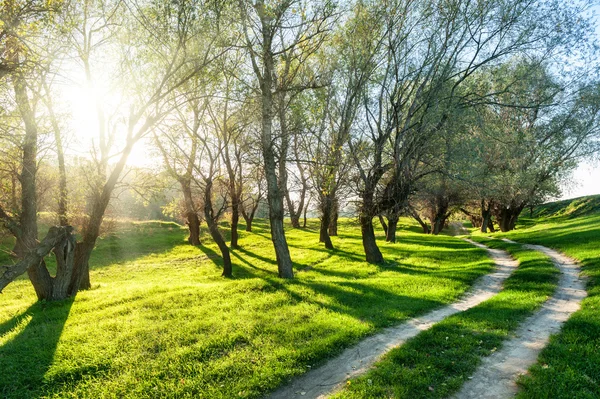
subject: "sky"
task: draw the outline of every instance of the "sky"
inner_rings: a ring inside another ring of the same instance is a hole
[[[70,110],[74,118],[71,127],[73,133],[73,142],[69,152],[82,156],[89,155],[90,146],[97,135],[97,122],[94,103],[94,97],[100,95],[106,101],[106,93],[111,91],[106,87],[98,87],[93,90],[74,84],[63,88],[66,99],[69,104],[67,106]],[[561,199],[566,199],[595,194],[600,194],[600,161],[588,161],[580,164],[569,178],[563,183]],[[157,161],[148,155],[150,147],[147,141],[138,143],[134,148],[128,163],[133,166],[144,167],[156,166]],[[600,39],[600,6],[595,6],[592,11],[596,16],[596,33]],[[83,80],[75,78],[74,80]]]
[[[600,194],[600,162],[582,162],[574,172],[570,180],[566,181],[563,187],[563,194],[561,199],[567,199],[596,194]]]

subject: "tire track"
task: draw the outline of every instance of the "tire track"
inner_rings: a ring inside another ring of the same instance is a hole
[[[450,316],[478,305],[498,293],[502,288],[503,283],[517,267],[519,263],[504,251],[490,248],[465,238],[471,244],[486,250],[496,264],[495,271],[478,279],[471,289],[467,291],[459,301],[415,318],[409,320],[395,327],[387,328],[381,332],[365,339],[353,347],[347,349],[338,356],[330,360],[321,367],[314,369],[299,377],[266,397],[272,399],[309,398],[324,398],[340,389],[346,380],[365,373],[375,362],[392,349],[404,344],[407,340],[430,328],[435,324]]]
[[[552,262],[558,267],[561,273],[555,294],[546,302],[539,311],[525,320],[515,333],[516,337],[505,343],[501,349],[483,360],[481,365],[454,397],[458,399],[492,398],[497,399],[513,397],[517,392],[516,379],[522,374],[526,373],[528,368],[535,363],[540,352],[548,343],[550,335],[559,332],[562,325],[570,316],[580,308],[580,304],[587,294],[583,280],[579,275],[580,269],[576,262],[564,255],[549,248],[537,245],[523,245],[527,248],[542,252],[551,258]],[[505,242],[517,244],[513,241],[504,239]]]

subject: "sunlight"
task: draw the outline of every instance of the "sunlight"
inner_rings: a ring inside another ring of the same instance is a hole
[[[124,125],[119,121],[121,110],[128,107],[112,92],[108,86],[102,86],[94,88],[88,88],[82,85],[70,84],[61,88],[61,98],[66,112],[72,116],[66,119],[67,130],[71,132],[71,139],[67,141],[65,151],[74,156],[92,159],[95,147],[97,149],[99,138],[99,125],[97,109],[97,102],[101,105],[108,116],[107,121],[109,126],[115,126],[122,131],[117,133],[111,154],[115,154],[120,151],[124,143]],[[127,164],[137,167],[151,166],[154,161],[148,154],[147,141],[143,140],[134,147]],[[111,114],[116,116],[110,117]]]

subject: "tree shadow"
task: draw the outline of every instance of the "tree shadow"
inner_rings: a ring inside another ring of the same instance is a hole
[[[0,325],[0,334],[7,340],[0,348],[0,397],[7,398],[16,398],[39,397],[39,393],[46,382],[45,375],[53,362],[55,353],[65,324],[69,315],[74,299],[70,299],[54,302],[39,302],[32,305],[23,313]]]

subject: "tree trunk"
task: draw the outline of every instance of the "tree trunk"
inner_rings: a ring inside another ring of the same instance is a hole
[[[258,200],[257,202],[253,207],[250,213],[251,214],[247,214],[243,207],[241,209],[241,213],[245,221],[246,225],[246,226],[245,230],[248,232],[252,232],[252,223],[257,209],[259,204]]]
[[[362,237],[362,241],[366,257],[366,260],[368,263],[377,264],[383,263],[384,259],[382,254],[379,249],[376,242],[374,230],[372,220],[372,216],[366,215],[361,215],[360,220]]]
[[[388,226],[383,215],[379,214],[381,215],[378,215],[379,221],[385,233],[386,237],[387,237],[388,230]]]
[[[437,235],[441,232],[446,225],[447,218],[449,217],[448,209],[449,205],[448,201],[446,197],[437,197],[434,204],[430,210],[431,234]]]
[[[491,202],[488,202],[488,204],[486,208],[485,201],[486,200],[482,200],[481,203],[481,214],[482,222],[480,231],[483,233],[487,233],[487,229],[491,224],[491,229],[493,233],[493,225],[491,222]]]
[[[50,300],[60,300],[76,294],[77,291],[70,291],[70,285],[73,275],[75,239],[72,233],[72,227],[68,226],[63,226],[59,227],[55,226],[50,228],[49,232],[42,242],[24,256],[21,261],[15,264],[15,265],[0,267],[0,291],[16,278],[36,265],[42,264],[44,259],[53,249],[57,262],[57,273],[55,278],[50,277],[47,286],[44,287],[44,297],[39,299]]]
[[[106,209],[110,201],[114,189],[126,164],[128,157],[132,150],[135,141],[129,141],[122,152],[119,160],[102,188],[101,192],[94,193],[92,200],[92,210],[90,216],[89,222],[84,232],[82,242],[77,243],[75,258],[75,272],[80,282],[80,286],[73,289],[91,289],[91,283],[89,273],[89,262],[91,254],[95,246],[96,241],[100,234],[100,229]]]
[[[239,218],[239,197],[235,193],[232,197],[231,207],[232,211],[231,220],[231,237],[230,246],[234,249],[239,248],[238,240],[239,238],[238,230]]]
[[[482,216],[474,214],[463,208],[460,208],[460,211],[465,214],[471,223],[473,228],[481,228],[483,220]]]
[[[320,231],[320,242],[324,242],[326,249],[334,249],[329,233],[329,228],[331,221],[331,211],[332,209],[329,196],[325,195],[323,199],[321,212]]]
[[[337,199],[336,197],[335,199],[335,194],[333,194],[332,203],[332,211],[329,224],[328,227],[329,236],[337,236],[338,234],[338,229],[339,207],[339,203]]]
[[[179,179],[182,190],[184,196],[184,200],[186,209],[186,223],[189,229],[188,244],[196,246],[201,245],[200,238],[200,220],[196,211],[194,203],[193,198],[191,187],[191,178],[183,178],[183,177]]]
[[[293,203],[286,186],[285,190],[286,194],[285,195],[288,211],[290,216],[290,220],[292,227],[296,228],[300,228],[300,221],[299,223],[301,208],[298,209],[298,212],[296,212],[294,203]]]
[[[225,241],[218,228],[217,220],[215,220],[212,202],[212,180],[208,179],[205,179],[204,208],[204,214],[211,236],[219,248],[222,255],[223,263],[223,269],[222,276],[227,277],[232,277],[232,266],[229,249]]]
[[[187,240],[190,245],[196,246],[201,245],[200,236],[200,220],[196,212],[192,211],[187,213],[186,218],[187,223],[189,231],[189,235]]]
[[[419,223],[422,228],[424,234],[430,234],[430,228],[428,224],[423,221],[416,210],[412,209],[410,209],[411,216]]]
[[[273,84],[272,80],[273,76],[273,56],[270,50],[271,46],[270,38],[267,37],[266,31],[263,38],[269,41],[263,44],[265,50],[263,59],[264,63],[264,73],[261,86],[262,98],[261,111],[262,113],[261,140],[264,163],[264,168],[267,187],[267,199],[269,207],[269,219],[271,231],[271,236],[276,255],[279,277],[284,278],[294,278],[293,267],[285,234],[284,225],[284,220],[283,197],[279,184],[276,172],[277,167],[272,132],[272,122],[273,100],[272,95]]]
[[[59,225],[64,226],[68,226],[67,206],[68,202],[67,179],[63,146],[61,132],[59,124],[53,108],[49,87],[48,87],[45,82],[43,84],[47,100],[46,102],[50,117],[51,124],[54,132],[59,172],[59,186],[58,209],[58,215]]]
[[[388,242],[395,243],[396,241],[396,234],[399,217],[396,213],[392,215],[388,215],[388,225],[386,233],[386,241]]]
[[[16,72],[13,77],[13,86],[15,94],[15,99],[25,127],[25,134],[22,146],[22,168],[19,179],[21,184],[21,197],[20,234],[17,238],[14,252],[22,259],[37,247],[38,232],[37,217],[37,193],[36,189],[37,169],[38,129],[34,113],[31,107],[26,88],[26,83],[20,72]],[[45,265],[42,261],[30,265],[27,272],[39,300],[51,299],[52,293],[52,279]],[[14,56],[18,60],[18,49]],[[11,48],[10,44],[6,46]]]
[[[506,232],[510,231],[514,229],[519,216],[525,205],[513,206],[508,207],[502,206],[499,213],[498,221],[501,232]]]
[[[307,226],[307,212],[309,205],[310,201],[310,197],[306,204],[303,211],[303,228],[306,228]]]
[[[321,212],[320,221],[320,242],[324,243],[327,249],[334,249],[329,232],[329,228],[331,224],[332,215],[333,211],[333,200],[330,192],[329,194],[319,194],[320,204],[320,214]]]

